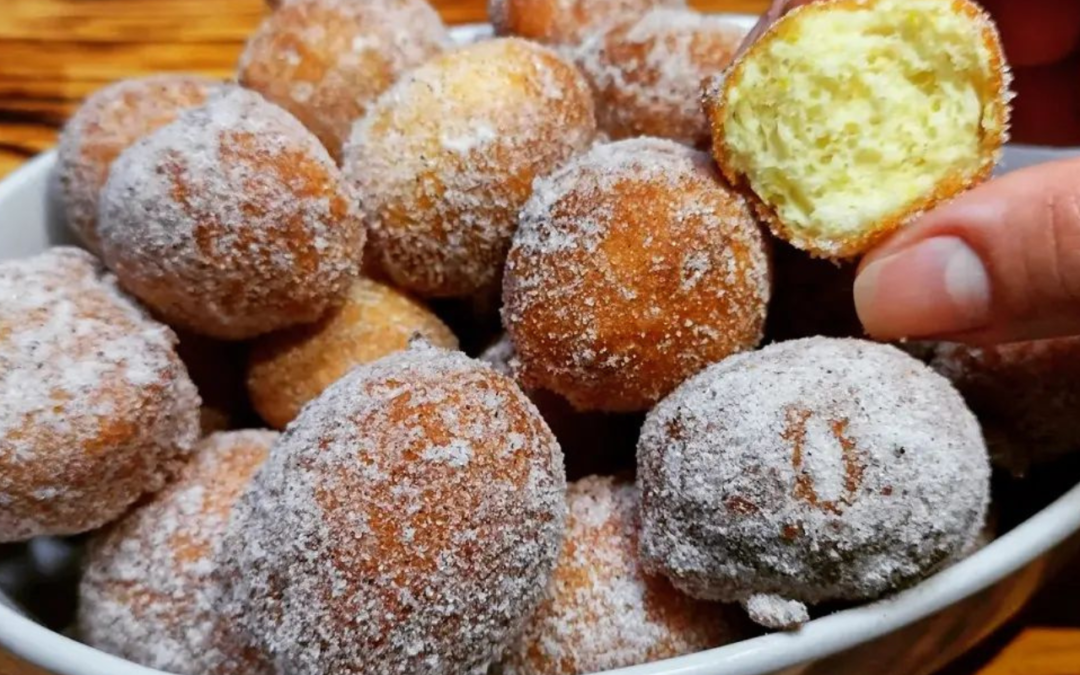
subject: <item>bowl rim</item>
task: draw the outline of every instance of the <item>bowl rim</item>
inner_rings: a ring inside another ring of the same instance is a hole
[[[895,596],[814,619],[795,632],[769,634],[689,655],[608,671],[609,675],[754,675],[794,666],[835,654],[902,628],[987,588],[1045,554],[1080,529],[1080,483],[1027,520],[970,557]],[[44,627],[0,602],[0,646],[21,659],[59,675],[167,675],[162,671],[142,666],[98,650]],[[0,183],[0,204],[25,190],[47,190],[48,177],[55,164],[55,151],[48,151],[29,161]]]
[[[755,675],[795,666],[835,654],[898,630],[988,588],[1054,549],[1080,528],[1080,482],[1037,513],[968,558],[932,576],[912,588],[888,598],[814,619],[796,631],[768,634],[689,655],[608,671],[608,675]],[[169,675],[163,671],[142,666],[104,652],[44,627],[0,602],[0,647],[28,663],[60,675]],[[47,199],[49,177],[57,157],[53,149],[32,158],[0,182],[0,204],[28,190],[40,190]],[[464,24],[450,28],[458,39],[464,40],[488,30],[487,24]],[[757,20],[753,14],[719,14],[746,26]],[[1054,149],[1013,145],[1020,151],[1054,154]]]

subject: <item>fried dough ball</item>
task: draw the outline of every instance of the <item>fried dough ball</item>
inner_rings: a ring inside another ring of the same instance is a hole
[[[187,111],[173,123],[142,139],[115,162],[104,192],[99,229],[103,258],[125,287],[166,320],[197,333],[223,339],[240,339],[315,320],[341,299],[360,265],[365,234],[351,194],[325,149],[299,122],[255,93],[235,87],[215,93],[204,107]]]
[[[1080,449],[1080,339],[1074,337],[979,348],[943,343],[935,346],[931,366],[953,383],[982,422],[995,463],[1021,475],[1030,465],[1052,461]]]
[[[635,448],[643,415],[577,411],[563,396],[541,389],[522,388],[536,406],[558,441],[563,452],[568,480],[574,480],[596,474],[614,474],[633,471]],[[479,355],[479,360],[489,363],[499,372],[517,381],[517,360],[513,345],[505,333]]]
[[[256,410],[271,426],[282,429],[296,416],[302,407],[356,365],[374,361],[393,352],[406,349],[414,336],[421,336],[437,347],[456,349],[458,345],[454,334],[426,307],[392,287],[367,279],[357,279],[350,289],[343,304],[316,323],[265,336],[255,342],[248,367],[247,387]]]
[[[579,43],[591,33],[610,23],[624,18],[638,16],[655,7],[682,8],[686,6],[685,0],[488,0],[488,15],[497,35],[512,35],[554,45],[571,45]]]
[[[169,74],[120,81],[99,90],[87,98],[65,126],[58,143],[56,166],[60,197],[68,224],[90,250],[96,253],[100,251],[97,229],[99,199],[113,161],[127,148],[144,136],[173,121],[182,110],[202,105],[217,83],[198,76]]]
[[[638,491],[632,483],[613,478],[591,476],[570,485],[567,495],[568,510],[567,527],[562,550],[547,595],[503,660],[502,675],[578,675],[631,666],[710,649],[739,639],[741,623],[728,606],[694,600],[678,592],[662,577],[645,575],[638,562]]]
[[[437,12],[424,0],[292,0],[267,18],[249,41],[240,59],[238,78],[241,85],[257,91],[292,113],[316,135],[335,158],[339,158],[353,124],[379,95],[393,84],[401,74],[438,54],[448,42],[447,32]]]
[[[575,61],[592,86],[599,128],[614,140],[638,136],[657,136],[704,148],[708,147],[711,133],[699,99],[703,80],[727,67],[746,32],[723,17],[705,15],[686,9],[656,8],[642,16],[618,23],[591,36],[575,53]]]
[[[528,386],[559,392],[580,410],[645,411],[692,374],[730,354],[755,347],[761,338],[770,291],[768,256],[764,237],[743,198],[719,182],[707,155],[666,140],[640,138],[597,147],[536,183],[534,194],[523,210],[505,271],[503,318],[520,359],[520,379]]]
[[[413,71],[383,95],[356,126],[345,156],[345,171],[358,189],[377,258],[393,284],[426,297],[464,297],[496,284],[516,224],[517,212],[529,197],[533,179],[547,173],[574,154],[587,148],[596,132],[592,101],[586,82],[574,66],[546,48],[518,39],[495,39],[454,49]]]
[[[176,336],[166,327],[155,322],[117,288],[113,276],[105,274],[92,256],[78,249],[58,247],[30,258],[0,263],[0,379],[0,542],[19,541],[42,535],[69,535],[91,530],[117,518],[142,495],[159,490],[187,458],[199,434],[199,397],[175,351]]]
[[[565,482],[558,445],[531,403],[511,380],[458,352],[442,351],[420,341],[409,349],[356,368],[310,403],[289,427],[235,510],[223,548],[224,611],[255,639],[257,646],[275,655],[276,671],[300,675],[342,674],[425,675],[482,672],[538,604],[557,558],[565,514]]]
[[[142,665],[184,675],[203,675],[220,672],[222,660],[242,652],[242,646],[226,653],[212,641],[221,629],[212,605],[216,589],[212,577],[215,553],[220,546],[233,505],[266,457],[277,436],[275,432],[249,430],[214,434],[203,440],[176,481],[116,524],[91,540],[85,558],[85,571],[79,587],[79,634],[86,644]]]
[[[829,0],[802,5],[779,20],[722,75],[708,85],[704,105],[711,122],[714,156],[731,184],[749,189],[755,196],[755,206],[777,236],[817,256],[839,259],[857,256],[924,211],[987,178],[1000,155],[1008,127],[1009,76],[995,26],[975,2],[964,0]]]
[[[641,555],[646,571],[665,574],[677,588],[699,599],[743,602],[753,621],[771,628],[788,628],[808,620],[807,606],[828,601],[862,601],[905,588],[946,565],[971,545],[984,526],[989,500],[990,461],[976,419],[947,380],[892,346],[850,339],[813,338],[780,343],[721,361],[683,384],[648,415],[638,447],[638,478],[642,493]]]

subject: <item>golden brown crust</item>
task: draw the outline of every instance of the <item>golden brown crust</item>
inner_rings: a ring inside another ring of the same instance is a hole
[[[281,439],[233,513],[222,551],[223,611],[236,618],[258,643],[274,654],[279,671],[298,675],[345,674],[424,675],[480,672],[538,602],[557,555],[564,519],[564,482],[558,445],[530,402],[510,379],[461,354],[421,344],[352,370],[309,404]]]
[[[752,190],[745,178],[730,162],[724,142],[727,93],[740,82],[745,64],[768,41],[781,38],[791,25],[810,13],[826,12],[837,9],[873,6],[877,0],[821,0],[794,8],[769,27],[759,39],[736,59],[725,73],[706,84],[703,95],[703,104],[710,122],[713,140],[713,154],[722,174],[731,184],[745,193],[757,214],[776,236],[817,257],[841,260],[856,257],[871,249],[901,227],[911,222],[925,212],[989,178],[998,159],[1001,147],[1007,139],[1011,74],[1005,61],[997,29],[985,11],[969,0],[949,0],[954,10],[969,17],[981,26],[984,43],[991,55],[993,78],[990,83],[996,118],[990,132],[980,138],[979,168],[968,177],[958,171],[945,176],[932,191],[901,211],[885,217],[866,231],[838,242],[805,237],[782,221],[778,214]]]
[[[684,0],[488,0],[488,15],[497,36],[516,36],[551,45],[570,45],[580,42],[591,32],[610,22],[628,17],[639,16],[654,7],[686,7]]]
[[[721,604],[695,600],[678,592],[664,577],[648,575],[642,570],[638,558],[639,520],[637,487],[623,478],[590,476],[570,485],[567,492],[568,516],[563,547],[546,596],[502,662],[502,675],[577,675],[642,664],[717,647],[738,638],[743,629],[733,610]]]
[[[218,339],[237,340],[316,320],[341,299],[359,268],[365,234],[354,197],[322,144],[292,116],[250,90],[230,86],[219,91],[203,107],[187,111],[177,121],[142,139],[116,161],[102,197],[100,232],[103,258],[124,286],[168,322]]]
[[[172,484],[90,541],[79,591],[79,628],[81,638],[94,647],[146,666],[190,675],[221,675],[229,670],[222,664],[245,653],[245,645],[227,631],[213,612],[213,558],[225,531],[230,512],[258,467],[262,464],[278,434],[272,432],[247,430],[213,435],[201,441],[191,461]],[[249,675],[266,672],[259,659],[248,658],[243,665]]]
[[[238,73],[239,84],[259,92],[294,115],[319,138],[334,158],[340,160],[342,149],[354,122],[363,115],[368,106],[404,72],[438,54],[448,41],[446,30],[438,15],[425,0],[292,0],[268,17],[249,41],[241,57]]]
[[[99,195],[105,184],[113,161],[127,148],[144,136],[173,121],[182,110],[203,104],[216,82],[196,76],[169,74],[121,81],[97,91],[88,98],[66,124],[58,145],[57,176],[68,225],[75,231],[90,250],[98,252],[97,214]]]
[[[424,297],[470,297],[496,285],[520,208],[528,198],[535,178],[546,174],[591,143],[595,135],[594,107],[588,85],[574,65],[548,48],[515,37],[484,41],[448,52],[414,70],[381,96],[355,128],[344,158],[344,170],[357,189],[371,233],[370,246],[379,266],[397,286]]]
[[[405,349],[414,336],[420,335],[439,348],[457,349],[457,339],[438,317],[419,302],[389,286],[367,279],[358,279],[350,289],[343,304],[316,323],[265,336],[254,343],[248,367],[247,385],[253,405],[263,419],[273,427],[283,429],[299,412],[301,408],[354,366],[376,360],[393,352]]]
[[[705,149],[710,139],[708,123],[696,94],[707,74],[721,71],[729,64],[745,32],[722,17],[705,15],[689,10],[658,8],[638,17],[622,20],[586,40],[576,52],[574,59],[590,83],[596,103],[598,126],[614,140],[637,136],[653,136],[667,138]]]
[[[119,516],[144,494],[159,489],[186,461],[197,438],[199,397],[175,351],[176,336],[166,327],[155,322],[116,288],[115,282],[86,251],[59,246],[31,258],[5,262],[0,267],[0,405],[0,542],[25,540],[35,536],[74,534],[97,528]]]
[[[597,147],[536,184],[533,196],[524,208],[505,271],[503,319],[521,361],[520,376],[526,386],[549,389],[564,396],[579,409],[627,412],[646,410],[688,377],[711,363],[759,344],[770,290],[770,269],[764,236],[742,198],[725,187],[712,168],[707,155],[667,140],[638,138]]]

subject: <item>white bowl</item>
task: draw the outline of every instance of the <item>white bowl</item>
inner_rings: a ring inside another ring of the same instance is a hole
[[[928,675],[963,653],[1015,614],[1080,544],[1080,484],[975,555],[894,597],[813,620],[796,632],[772,634],[696,654],[615,671],[625,675]],[[0,673],[7,675],[164,675],[159,671],[142,667],[99,651],[51,631],[24,615],[0,592]],[[52,244],[73,242],[50,195],[54,153],[45,153],[0,182],[0,259],[33,255]],[[1003,166],[1009,170],[1070,154],[1060,151],[1015,146],[1008,149]],[[457,37],[465,41],[488,30],[484,25],[456,28]],[[737,20],[748,23],[754,18],[741,15]]]

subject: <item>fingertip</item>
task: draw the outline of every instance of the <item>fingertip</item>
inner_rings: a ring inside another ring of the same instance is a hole
[[[856,309],[867,333],[879,339],[918,338],[977,330],[989,324],[991,319],[991,294],[990,277],[980,257],[962,239],[955,237],[934,237],[919,242],[898,252],[869,262],[859,272],[854,287]]]

